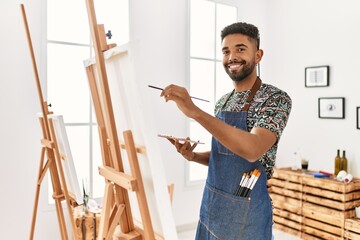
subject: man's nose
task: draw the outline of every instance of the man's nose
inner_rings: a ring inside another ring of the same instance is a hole
[[[238,58],[237,53],[235,52],[230,52],[229,56],[229,60],[232,61],[239,59]]]

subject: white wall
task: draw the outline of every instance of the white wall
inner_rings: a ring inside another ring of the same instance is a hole
[[[292,153],[299,148],[302,155],[310,161],[309,169],[333,172],[333,164],[337,149],[346,150],[349,162],[349,171],[354,175],[360,178],[360,152],[359,148],[360,130],[356,130],[356,107],[360,105],[360,98],[358,94],[360,87],[357,72],[360,60],[357,56],[360,51],[359,13],[360,4],[357,0],[335,1],[319,0],[313,1],[260,0],[256,1],[241,1],[244,6],[242,16],[245,20],[258,21],[257,15],[263,15],[259,23],[262,40],[262,47],[266,52],[261,65],[261,73],[263,80],[283,88],[289,93],[293,101],[293,108],[289,122],[280,143],[277,166],[292,166]],[[333,119],[318,119],[318,97],[345,97],[345,119],[341,120]],[[304,88],[305,66],[330,65],[330,86],[321,88]],[[252,14],[260,9],[259,14]]]
[[[277,166],[289,166],[293,152],[299,148],[304,156],[310,160],[310,168],[316,170],[333,171],[333,161],[337,148],[347,150],[350,171],[356,176],[360,178],[359,155],[360,130],[355,130],[355,108],[360,105],[360,97],[356,94],[360,88],[357,73],[360,32],[358,28],[360,3],[356,0],[339,1],[335,0],[308,0],[302,1],[270,0],[243,0],[239,3],[240,20],[254,23],[260,27],[263,48],[266,52],[261,65],[261,76],[264,81],[278,86],[288,92],[293,100],[293,109],[289,123],[281,140],[277,162]],[[27,239],[29,234],[40,153],[40,143],[41,133],[36,114],[40,109],[30,57],[19,7],[20,1],[2,0],[0,4],[0,29],[2,33],[0,48],[0,107],[2,114],[0,120],[0,148],[2,168],[0,180],[2,215],[0,226],[3,239]],[[187,68],[186,56],[187,48],[186,44],[187,8],[186,1],[168,1],[164,0],[142,1],[133,0],[132,4],[131,22],[132,26],[131,35],[133,40],[141,41],[141,50],[143,54],[142,64],[139,68],[139,76],[148,78],[154,85],[164,86],[170,82],[186,86]],[[167,157],[166,166],[169,182],[175,182],[174,209],[175,220],[178,226],[190,224],[197,220],[202,188],[185,188],[184,162],[165,140],[162,146],[163,155]],[[184,135],[186,131],[186,120],[176,109],[175,105],[171,103],[165,104],[155,91],[148,94],[154,94],[154,105],[160,106],[153,110],[159,120],[158,131],[177,135]],[[24,1],[27,12],[40,73],[40,78],[44,80],[42,67],[41,36],[42,24],[40,20],[40,0]],[[346,98],[346,118],[342,120],[319,119],[317,115],[317,98],[339,96]],[[36,239],[59,239],[57,224],[55,213],[47,208],[43,193],[39,206]],[[317,65],[330,65],[330,86],[325,88],[304,88],[304,67]]]
[[[20,1],[4,0],[0,4],[0,29],[2,33],[0,48],[0,107],[1,111],[0,126],[0,144],[1,162],[0,187],[1,191],[0,204],[3,216],[0,221],[0,227],[3,239],[29,239],[31,220],[41,148],[40,142],[41,136],[40,128],[36,113],[40,111],[40,104],[38,98],[34,75],[29,54],[20,7]],[[40,36],[42,26],[40,20],[40,1],[33,0],[31,1],[23,1],[26,7],[29,22],[33,36],[33,43],[39,66],[41,61],[41,47]],[[40,229],[45,238],[36,239],[51,239],[57,226],[54,214],[47,211],[40,202],[39,208],[37,235],[41,225],[46,227]],[[45,202],[42,196],[41,203]],[[41,74],[41,66],[38,67]]]

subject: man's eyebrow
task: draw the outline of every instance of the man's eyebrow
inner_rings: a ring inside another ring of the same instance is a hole
[[[240,44],[236,44],[235,47],[239,48],[237,47],[243,47],[247,48],[249,47],[245,44],[241,43]],[[222,51],[229,49],[230,48],[226,46],[222,48]]]
[[[241,44],[237,44],[234,46],[239,47],[244,47],[248,48],[248,46],[242,43]]]

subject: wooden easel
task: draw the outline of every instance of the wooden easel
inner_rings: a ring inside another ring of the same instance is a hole
[[[103,166],[99,167],[99,173],[104,177],[106,182],[103,208],[100,222],[99,239],[112,239],[113,234],[117,225],[120,225],[122,234],[120,239],[137,240],[137,239],[154,240],[155,236],[148,207],[143,183],[137,156],[137,153],[146,154],[146,150],[142,147],[136,147],[130,130],[123,132],[124,140],[124,145],[119,142],[113,109],[110,94],[103,52],[115,45],[107,45],[103,24],[98,26],[95,13],[93,0],[86,0],[88,15],[95,53],[96,65],[92,65],[86,68],[88,78],[95,110],[97,119],[103,163]],[[142,223],[142,228],[135,226],[129,200],[128,189],[136,192]],[[121,155],[120,148],[125,148],[127,153],[131,171],[131,175],[125,174]],[[97,69],[98,81],[96,79],[94,74]]]
[[[42,145],[40,161],[35,198],[30,235],[29,239],[33,240],[35,227],[37,211],[40,192],[42,182],[48,170],[50,173],[53,190],[53,198],[55,203],[58,221],[61,235],[61,239],[66,240],[68,239],[68,235],[66,227],[65,219],[62,207],[62,201],[65,199],[69,217],[70,216],[70,222],[72,230],[72,238],[76,239],[75,232],[76,226],[72,214],[72,207],[75,203],[74,197],[70,197],[66,183],[65,177],[61,161],[62,161],[57,143],[53,121],[48,116],[53,113],[48,110],[48,105],[46,101],[44,101],[36,63],[29,29],[27,21],[25,9],[23,4],[20,4],[26,32],[27,40],[29,46],[37,87],[42,113],[39,119],[43,135],[43,139],[40,140]],[[47,157],[46,163],[44,165],[45,153]]]

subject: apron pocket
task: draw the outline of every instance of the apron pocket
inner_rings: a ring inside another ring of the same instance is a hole
[[[209,203],[209,226],[211,230],[216,235],[222,239],[237,239],[241,231],[241,227],[242,227],[247,223],[248,219],[248,214],[250,206],[250,201],[248,198],[238,197],[232,195],[213,188],[209,189],[211,197],[210,196],[211,201]]]

